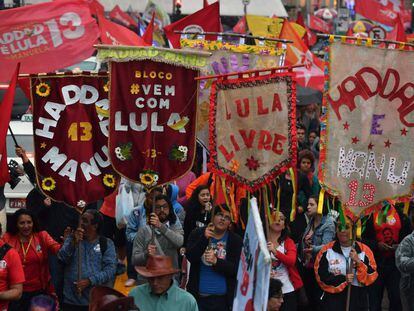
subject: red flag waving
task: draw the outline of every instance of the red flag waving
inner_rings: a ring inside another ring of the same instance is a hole
[[[109,16],[110,18],[115,20],[119,22],[128,27],[132,27],[133,28],[137,27],[137,24],[133,18],[123,11],[122,11],[118,5],[116,5],[110,13]]]
[[[14,101],[15,91],[20,67],[20,63],[18,63],[2,102],[0,106],[0,162],[0,186],[3,186],[9,179],[9,175],[7,163],[7,158],[6,137],[11,115],[12,108]]]
[[[21,72],[28,73],[50,72],[79,62],[91,56],[96,51],[93,47],[99,36],[99,30],[96,22],[92,17],[87,3],[80,0],[73,1],[58,1],[33,5],[0,11],[0,62],[2,66],[0,73],[0,82],[7,81],[16,63],[21,62]]]
[[[406,42],[407,40],[401,15],[398,15],[398,17],[394,28],[391,32],[387,32],[387,40],[393,40],[401,42]]]
[[[92,15],[98,16],[98,14],[104,14],[105,10],[103,5],[97,0],[85,0],[89,5],[90,10]]]
[[[387,6],[382,5],[379,1],[375,0],[355,0],[355,12],[369,19],[380,23],[385,25],[392,26],[396,23],[397,16],[397,12]]]
[[[319,17],[313,15],[309,15],[309,27],[310,29],[324,33],[330,33],[330,29],[331,29],[330,25],[320,18],[317,18]]]
[[[310,87],[322,91],[324,87],[324,63],[311,52],[291,25],[289,21],[285,20],[281,31],[280,38],[293,41],[294,42],[287,45],[286,60],[287,65],[296,65],[303,64],[305,67],[295,68],[294,71],[297,75],[297,80],[300,85],[304,87]]]
[[[154,21],[155,17],[155,10],[152,15],[151,21],[149,23],[142,38],[149,46],[151,46],[153,41]]]
[[[99,28],[100,28],[102,44],[117,45],[145,46],[149,45],[139,36],[135,33],[129,29],[121,25],[115,23],[108,20],[102,15],[98,15]]]
[[[167,37],[171,44],[175,48],[180,48],[180,39],[181,35],[173,32],[176,31],[185,31],[208,32],[220,32],[220,22],[219,3],[218,1],[206,7],[171,24],[164,27],[164,31]],[[206,36],[206,40],[214,40],[217,36]]]

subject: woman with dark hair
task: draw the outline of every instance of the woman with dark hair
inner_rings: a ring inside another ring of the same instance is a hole
[[[318,307],[320,295],[322,294],[316,282],[313,267],[315,257],[324,245],[334,240],[335,236],[335,226],[334,219],[329,215],[325,203],[322,214],[318,214],[318,196],[311,196],[308,201],[307,212],[306,214],[309,220],[306,228],[299,244],[299,254],[298,259],[301,264],[299,267],[304,284],[306,292],[310,301],[310,310],[317,310],[316,305]]]
[[[337,309],[339,311],[345,310],[347,299],[347,287],[351,285],[349,310],[355,310],[368,311],[372,306],[369,305],[368,289],[367,287],[374,283],[378,276],[376,269],[376,263],[371,249],[366,245],[360,242],[353,243],[351,239],[351,233],[352,227],[351,222],[348,218],[345,224],[338,223],[336,233],[336,240],[325,245],[318,254],[315,261],[314,270],[317,281],[324,293],[321,303],[322,309],[328,311]]]
[[[270,275],[272,279],[279,279],[283,285],[282,290],[284,298],[284,303],[281,308],[281,310],[297,310],[297,295],[296,291],[303,287],[303,283],[296,267],[297,250],[294,241],[289,236],[289,230],[286,222],[286,218],[284,214],[274,210],[271,214],[268,236],[267,246],[271,255],[272,262],[271,273]]]
[[[309,150],[304,150],[299,153],[298,160],[298,168],[300,172],[307,176],[308,179],[310,184],[310,191],[312,195],[318,195],[320,191],[320,185],[317,177],[314,173],[315,165],[315,158],[313,153]]]
[[[61,245],[57,242],[45,231],[39,231],[38,220],[30,210],[22,209],[15,212],[11,220],[8,224],[8,229],[3,238],[6,243],[16,249],[21,259],[26,280],[23,285],[23,292],[21,300],[10,303],[9,310],[28,310],[31,298],[41,294],[47,294],[55,296],[55,292],[51,283],[51,279],[49,271],[48,258],[49,253],[57,254]]]
[[[212,209],[210,189],[208,185],[199,185],[193,192],[188,202],[187,203],[185,220],[184,221],[184,245],[186,245],[187,240],[190,234],[194,228],[201,228],[207,226],[211,219],[211,207]]]

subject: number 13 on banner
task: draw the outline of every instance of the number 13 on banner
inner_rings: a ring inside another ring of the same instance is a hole
[[[68,138],[70,138],[72,142],[73,141],[78,141],[78,132],[79,134],[78,128],[80,131],[80,141],[90,141],[92,138],[92,128],[91,123],[87,122],[82,122],[76,123],[78,122],[73,122],[70,126],[68,130]]]

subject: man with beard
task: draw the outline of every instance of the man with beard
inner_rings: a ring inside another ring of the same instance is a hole
[[[149,218],[148,224],[138,230],[134,242],[132,254],[132,263],[136,266],[143,266],[145,265],[149,255],[159,255],[168,256],[172,258],[174,268],[178,269],[178,250],[183,245],[184,235],[183,229],[173,210],[172,204],[168,196],[164,195],[159,195],[155,197],[154,204],[154,209]],[[142,284],[146,281],[139,277],[138,282]]]
[[[243,241],[238,235],[228,231],[232,220],[228,206],[224,205],[215,206],[212,222],[207,227],[194,229],[190,235],[187,244],[187,258],[191,264],[188,284],[187,289],[196,299],[200,311],[226,311],[231,310],[233,302],[239,260]]]
[[[81,216],[79,226],[74,233],[68,236],[58,254],[58,258],[65,264],[64,275],[64,287],[63,294],[64,298],[63,311],[77,310],[76,311],[88,310],[90,289],[97,285],[104,285],[114,280],[116,271],[117,259],[114,245],[112,240],[99,236],[99,232],[102,225],[102,217],[97,210],[86,210]]]

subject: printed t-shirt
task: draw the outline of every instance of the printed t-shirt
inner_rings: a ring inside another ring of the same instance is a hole
[[[376,238],[377,242],[382,242],[390,246],[394,244],[398,244],[400,231],[402,226],[400,218],[395,208],[391,206],[388,211],[386,217],[385,221],[380,225],[378,223],[378,217],[381,217],[382,211],[378,211],[374,213],[374,227],[376,234]],[[391,257],[395,254],[394,250],[386,251],[381,253],[385,257]]]
[[[227,290],[226,278],[222,275],[216,272],[211,265],[205,263],[203,257],[202,259],[200,269],[199,294],[218,295],[222,295],[226,294]],[[228,232],[226,232],[224,236],[218,240],[211,237],[211,246],[215,251],[217,258],[225,260],[226,258],[226,247],[228,236]]]
[[[13,285],[24,283],[25,279],[24,273],[19,255],[15,249],[11,248],[8,251],[0,262],[0,292],[10,289],[10,286]],[[8,302],[4,301],[0,301],[0,311],[7,310]],[[0,247],[5,243],[0,240]]]
[[[279,279],[282,283],[282,293],[284,294],[289,293],[294,291],[294,288],[292,283],[290,280],[288,270],[286,266],[278,259],[275,257],[273,253],[271,253],[272,264],[271,266],[270,277],[274,279]],[[281,252],[281,253],[285,254],[286,252],[284,245],[284,241],[277,247],[277,251]]]

